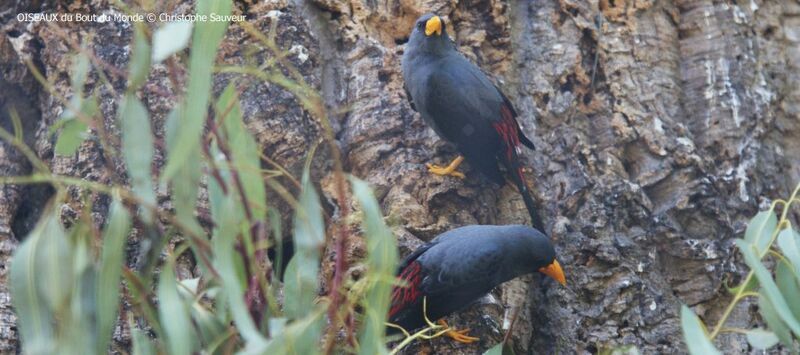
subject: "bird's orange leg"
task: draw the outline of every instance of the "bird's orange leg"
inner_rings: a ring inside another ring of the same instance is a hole
[[[444,319],[438,321],[438,323],[449,330],[443,335],[445,335],[455,340],[455,341],[467,344],[470,344],[479,340],[481,340],[477,337],[473,337],[466,334],[471,330],[469,328],[461,330],[451,329],[448,325]]]
[[[457,156],[450,164],[445,167],[440,166],[433,164],[426,164],[428,171],[434,174],[442,176],[448,175],[453,176],[459,178],[464,178],[465,176],[463,173],[456,171],[458,167],[464,160],[463,156]]]

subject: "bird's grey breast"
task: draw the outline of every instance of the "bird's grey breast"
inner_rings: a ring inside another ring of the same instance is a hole
[[[432,77],[437,69],[436,60],[430,56],[424,54],[416,55],[413,53],[408,53],[404,56],[402,65],[404,81],[407,89],[411,96],[415,107],[425,121],[430,126],[441,136],[443,135],[434,118],[434,114],[431,110],[431,106],[437,98],[434,95],[432,84]]]

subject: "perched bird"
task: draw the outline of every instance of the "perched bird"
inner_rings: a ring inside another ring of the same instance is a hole
[[[442,318],[469,305],[502,283],[520,276],[538,271],[566,286],[565,276],[555,256],[555,250],[547,237],[535,229],[520,225],[495,226],[491,225],[472,225],[451,230],[438,236],[406,257],[399,267],[398,277],[403,283],[393,288],[389,317],[389,322],[410,332],[426,325],[425,316],[432,321]],[[476,339],[465,335],[463,331],[447,334],[458,340],[465,342]],[[396,328],[388,327],[389,334],[397,332]],[[425,299],[425,313],[423,313],[423,299]]]
[[[419,112],[425,121],[444,139],[455,144],[462,155],[458,157],[445,167],[428,164],[429,172],[440,175],[450,175],[463,178],[463,174],[455,170],[464,158],[485,176],[501,186],[505,181],[498,165],[498,160],[504,165],[509,176],[520,192],[531,217],[532,225],[541,231],[545,230],[527,186],[520,161],[520,144],[534,150],[534,145],[523,133],[516,119],[517,114],[509,100],[478,67],[459,53],[447,34],[446,27],[441,18],[432,14],[425,14],[418,19],[408,41],[402,59],[402,70],[406,93],[413,109]]]

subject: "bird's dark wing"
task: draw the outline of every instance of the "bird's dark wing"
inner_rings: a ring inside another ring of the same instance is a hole
[[[491,84],[487,87],[481,78],[473,76],[467,66],[473,66],[458,54],[439,64],[427,77],[425,85],[415,95],[417,107],[428,118],[429,122],[442,137],[456,145],[460,153],[465,156],[470,165],[495,183],[502,184],[504,179],[498,167],[495,155],[503,146],[491,123],[499,119],[497,112],[503,100]]]
[[[505,165],[511,179],[518,189],[523,198],[526,208],[529,212],[533,226],[542,231],[545,231],[544,225],[538,211],[535,203],[530,193],[528,185],[526,181],[517,149],[518,145],[521,143],[534,150],[534,144],[523,134],[519,125],[515,118],[516,113],[507,98],[503,95],[504,103],[501,107],[500,111],[502,119],[498,122],[492,123],[493,127],[498,133],[504,143],[504,155],[500,161]]]
[[[485,93],[484,97],[493,97],[487,93],[493,91],[501,99],[499,112],[492,112],[490,117],[488,118],[503,139],[507,146],[511,146],[515,147],[520,143],[531,149],[535,149],[534,144],[524,135],[519,124],[516,119],[518,115],[511,102],[498,86],[478,67],[470,62],[471,65],[466,66],[467,70],[475,80],[477,86],[480,86]],[[501,126],[499,129],[498,124]]]
[[[405,83],[403,86],[403,87],[408,100],[411,107],[414,111],[417,111],[417,109],[414,103],[411,93],[408,89],[408,88]]]
[[[505,94],[495,85],[496,89],[503,99],[503,103],[501,107],[501,111],[502,121],[507,122],[513,121],[513,124],[516,128],[516,132],[518,139],[517,140],[530,149],[535,150],[535,147],[532,141],[525,136],[519,124],[516,119],[518,115],[514,108],[512,104]]]
[[[424,275],[421,264],[416,259],[436,243],[429,243],[420,247],[406,257],[399,265],[397,274],[397,278],[403,281],[406,285],[395,286],[392,293],[391,304],[389,314],[390,319],[401,310],[406,309],[410,305],[416,304],[421,299],[420,285]]]
[[[491,249],[497,245],[492,245],[482,250],[473,250],[471,255],[453,249],[453,253],[464,254],[460,256],[452,257],[441,256],[442,259],[453,260],[456,265],[436,264],[437,268],[431,268],[424,270],[426,274],[420,285],[420,289],[424,294],[431,295],[443,294],[456,290],[481,290],[477,293],[487,293],[496,282],[495,277],[503,271],[498,269],[498,265],[502,265],[503,254],[500,249]],[[460,262],[462,258],[469,259],[469,263]]]

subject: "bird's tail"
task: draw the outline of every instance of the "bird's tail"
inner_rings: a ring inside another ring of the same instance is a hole
[[[511,147],[506,157],[506,166],[510,178],[521,194],[526,207],[530,215],[532,226],[546,234],[546,233],[543,223],[530,192],[529,188],[523,173],[523,169],[517,152],[516,147]]]

